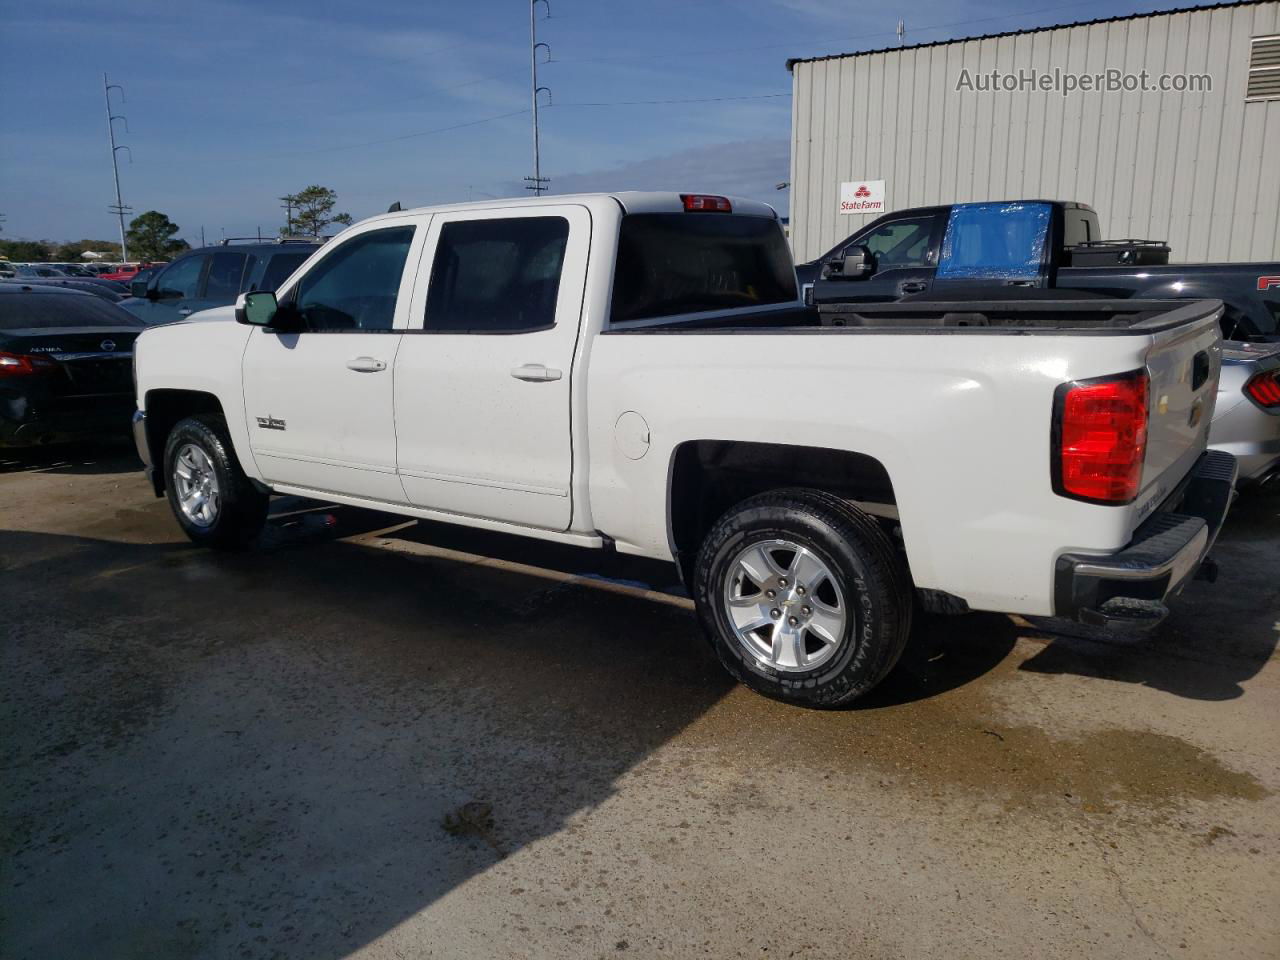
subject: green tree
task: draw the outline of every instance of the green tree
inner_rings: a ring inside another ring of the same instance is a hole
[[[53,255],[54,260],[64,262],[78,262],[82,260],[81,254],[87,251],[92,251],[118,258],[120,254],[120,244],[102,240],[93,240],[85,238],[77,241],[72,241],[58,245]]]
[[[80,255],[86,248],[81,242],[69,242],[58,245],[53,254],[53,260],[61,262],[74,262],[80,260]]]
[[[51,246],[47,243],[39,241],[17,240],[0,240],[0,254],[12,262],[41,262],[48,261],[52,253]]]
[[[347,213],[332,213],[337,201],[337,196],[334,190],[318,185],[311,185],[296,194],[284,196],[282,200],[293,207],[291,224],[282,230],[282,234],[287,235],[291,233],[296,235],[319,236],[325,227],[335,223],[346,225],[352,224],[352,217]]]
[[[139,261],[166,260],[190,247],[184,240],[173,238],[179,229],[167,216],[157,211],[152,210],[144,213],[132,220],[126,235],[129,252],[132,259]]]

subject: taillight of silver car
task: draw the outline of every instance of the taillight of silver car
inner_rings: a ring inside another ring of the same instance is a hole
[[[1147,440],[1149,377],[1144,369],[1125,374],[1065,383],[1058,387],[1055,396],[1052,426],[1051,464],[1053,489],[1058,495],[1093,503],[1119,505],[1131,503],[1139,494]]]
[[[1269,410],[1280,408],[1280,368],[1258,373],[1246,383],[1244,389],[1245,393],[1259,405]]]

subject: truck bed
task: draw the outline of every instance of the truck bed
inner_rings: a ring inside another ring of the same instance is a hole
[[[845,304],[836,313],[794,308],[726,315],[669,317],[646,325],[610,325],[593,344],[588,375],[589,450],[601,452],[591,469],[592,524],[611,535],[621,551],[659,557],[668,546],[665,499],[674,458],[683,443],[779,443],[804,450],[853,450],[884,468],[916,586],[960,595],[975,609],[1014,609],[1042,613],[1052,610],[1053,556],[1115,553],[1129,544],[1135,530],[1171,496],[1204,452],[1221,357],[1216,301],[1142,302],[1092,300]],[[1103,507],[1053,494],[1053,422],[1064,386],[1141,370],[1149,378],[1151,402],[1140,491],[1132,503]],[[619,453],[618,426],[638,419],[646,453],[638,460]]]
[[[730,312],[672,317],[635,324],[616,324],[612,329],[618,332],[637,333],[802,331],[825,332],[872,330],[878,333],[910,333],[949,332],[1022,334],[1046,333],[1119,334],[1152,334],[1221,312],[1222,304],[1217,300],[1047,299],[1007,299],[865,303],[824,303],[815,308],[794,306],[751,313]]]
[[[1215,300],[1196,301],[1112,299],[998,299],[949,301],[943,300],[868,304],[848,303],[820,304],[818,311],[822,326],[875,328],[882,332],[894,328],[922,332],[936,328],[964,329],[973,328],[1009,333],[1081,333],[1095,335],[1114,333],[1153,333],[1221,312],[1223,304]]]

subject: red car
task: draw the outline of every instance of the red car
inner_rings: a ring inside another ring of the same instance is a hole
[[[139,264],[123,264],[116,271],[98,275],[103,279],[113,280],[128,283],[139,271],[160,264],[164,262],[147,262]]]

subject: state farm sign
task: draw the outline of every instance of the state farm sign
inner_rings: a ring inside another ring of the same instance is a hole
[[[870,180],[840,183],[840,205],[839,212],[843,214],[866,213],[881,213],[885,212],[886,180]]]

